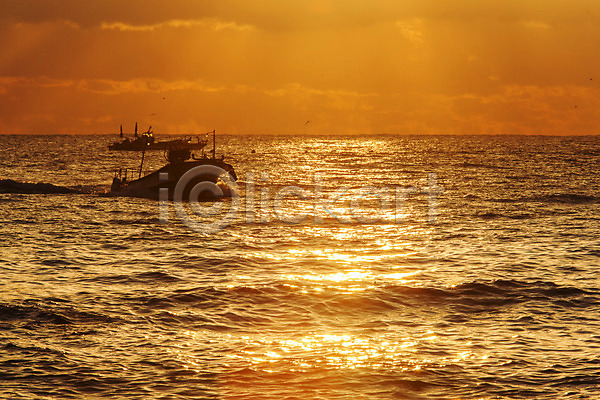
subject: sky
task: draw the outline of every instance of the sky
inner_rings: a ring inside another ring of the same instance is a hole
[[[574,135],[597,134],[600,129],[600,0],[565,0],[545,1],[523,0],[215,0],[0,0],[0,133],[29,134],[78,134],[117,133],[121,124],[126,132],[132,132],[135,122],[160,134],[202,133],[213,129],[224,134],[533,134]]]

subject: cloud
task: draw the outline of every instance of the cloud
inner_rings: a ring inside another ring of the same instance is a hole
[[[418,18],[414,18],[409,20],[401,20],[396,22],[396,26],[400,29],[403,35],[411,42],[415,45],[419,45],[423,44],[423,21]]]
[[[237,91],[241,91],[240,87],[230,87],[210,85],[201,80],[180,80],[168,81],[160,79],[150,78],[139,78],[128,80],[94,79],[53,79],[46,77],[26,78],[28,77],[0,77],[0,93],[5,93],[17,89],[26,89],[30,90],[54,88],[64,88],[73,89],[82,92],[88,92],[93,94],[112,95],[154,93],[163,93],[175,91],[187,91],[216,92],[228,90]]]
[[[201,80],[183,80],[167,81],[159,79],[143,78],[131,79],[133,80],[120,81],[104,79],[93,79],[80,81],[78,85],[78,89],[98,94],[111,95],[151,93],[165,93],[175,91],[188,91],[211,92],[216,92],[228,90],[226,87],[210,85]]]
[[[458,20],[463,22],[478,19],[512,21],[531,20],[546,24],[558,21],[578,22],[598,14],[599,3],[581,0],[558,0],[543,5],[537,0],[508,0],[504,1],[460,0],[453,1],[427,0],[374,0],[367,2],[360,0],[259,0],[250,2],[245,0],[132,0],[0,0],[0,21],[24,22],[37,23],[47,21],[67,20],[85,28],[101,26],[105,22],[116,21],[133,26],[150,26],[163,24],[168,21],[214,19],[226,21],[235,21],[241,25],[248,25],[267,30],[327,29],[345,27],[361,27],[415,18],[434,20]]]
[[[270,89],[264,90],[264,93],[270,96],[279,96],[300,95],[305,96],[312,95],[336,97],[365,97],[374,96],[377,94],[371,93],[361,93],[353,91],[334,89],[321,89],[304,86],[298,83],[292,83],[276,89]]]
[[[552,26],[548,23],[542,21],[534,20],[528,20],[526,21],[522,21],[522,23],[525,27],[537,30],[548,30],[552,28]]]
[[[153,24],[172,19],[181,19],[214,17],[214,9],[209,2],[200,2],[193,0],[171,0],[167,2],[160,0],[89,0],[85,1],[77,0],[0,0],[2,12],[0,19],[6,21],[31,23],[50,22],[60,20],[69,20],[85,28],[98,26],[104,21],[125,21],[134,25]]]
[[[472,132],[538,131],[562,126],[567,134],[569,122],[576,132],[590,132],[600,121],[589,111],[598,105],[597,77],[600,2],[558,0],[542,4],[537,0],[507,0],[499,3],[485,0],[374,0],[370,2],[359,0],[169,0],[0,0],[0,43],[4,43],[0,71],[0,121],[35,112],[49,116],[56,111],[58,123],[68,124],[70,114],[90,120],[104,115],[149,115],[163,107],[164,124],[178,124],[191,118],[221,118],[228,127],[242,131],[295,130],[290,121],[315,121],[311,126],[339,132],[352,129],[374,132],[461,133],[461,129]]]
[[[250,31],[255,29],[254,26],[247,24],[238,24],[234,22],[220,20],[212,18],[207,18],[205,19],[193,19],[185,20],[175,19],[148,25],[136,25],[119,22],[102,22],[100,28],[107,30],[130,31],[139,32],[161,30],[159,29],[176,28],[188,28],[201,27],[210,29],[214,31],[228,30],[245,31]]]
[[[245,85],[211,85],[202,80],[167,80],[152,78],[139,78],[127,80],[95,79],[54,79],[46,77],[29,78],[25,77],[0,77],[0,93],[6,93],[12,90],[26,88],[32,90],[54,88],[70,88],[78,91],[111,96],[127,94],[140,94],[194,91],[211,93],[218,92],[229,92],[244,93],[253,92],[272,97],[288,97],[307,98],[311,96],[319,96],[338,99],[345,98],[361,98],[376,97],[377,93],[361,93],[354,91],[334,89],[323,89],[305,86],[298,83],[291,83],[274,89],[257,87],[252,87]]]
[[[430,108],[438,110],[439,116],[445,118],[449,133],[462,134],[468,133],[483,134],[594,134],[600,120],[595,111],[600,107],[600,93],[597,88],[573,85],[562,85],[548,86],[508,84],[501,87],[496,93],[485,95],[474,93],[467,93],[451,96],[440,94],[429,96]]]
[[[62,80],[52,79],[45,77],[8,77],[0,77],[0,92],[5,93],[15,88],[64,88],[73,87],[75,83],[71,80]]]

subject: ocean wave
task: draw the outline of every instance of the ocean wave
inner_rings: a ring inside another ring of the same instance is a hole
[[[482,313],[496,312],[504,308],[519,305],[523,310],[543,308],[578,310],[584,309],[593,310],[600,307],[600,290],[585,289],[543,281],[496,280],[492,281],[474,281],[447,288],[425,287],[414,287],[405,285],[387,284],[373,286],[349,293],[342,288],[297,286],[276,282],[261,285],[228,287],[221,288],[212,286],[175,290],[171,293],[139,296],[123,296],[120,301],[130,304],[153,320],[171,324],[187,324],[208,329],[235,329],[272,323],[277,320],[296,324],[311,323],[322,318],[336,318],[340,316],[383,315],[401,310],[411,313],[416,313],[446,310],[445,321],[455,323],[462,323]],[[523,319],[520,323],[536,323]]]
[[[101,275],[87,278],[83,278],[78,281],[83,282],[91,282],[109,284],[121,284],[126,285],[135,283],[140,284],[172,283],[181,281],[181,279],[169,273],[161,271],[151,271],[147,272],[143,272],[134,274],[113,274]]]
[[[542,281],[526,282],[515,280],[497,280],[493,281],[475,281],[461,284],[451,288],[418,287],[390,284],[367,290],[350,298],[344,292],[338,293],[334,290],[324,291],[319,294],[318,301],[322,301],[337,312],[341,309],[347,310],[358,309],[365,311],[392,310],[398,307],[431,306],[466,307],[465,312],[470,308],[482,310],[523,303],[550,303],[554,306],[559,306],[569,308],[591,308],[600,306],[600,289],[585,289],[569,286],[558,285],[552,282]],[[294,295],[299,296],[296,289],[284,286],[278,288],[279,293],[287,291],[286,296]],[[255,290],[253,292],[253,297],[262,295],[264,300],[265,290]]]
[[[468,168],[479,168],[495,170],[502,169],[508,169],[509,167],[502,166],[496,165],[492,165],[480,163],[465,162],[461,163],[455,164],[455,166],[459,167]]]
[[[0,193],[30,194],[65,194],[82,193],[81,191],[76,189],[62,186],[59,186],[47,183],[36,183],[20,182],[9,179],[0,180]]]
[[[554,194],[552,195],[541,196],[535,200],[537,201],[553,203],[553,202],[560,203],[576,204],[595,203],[600,203],[600,197],[587,195],[577,194]]]
[[[474,215],[477,217],[486,220],[500,219],[504,218],[509,219],[517,219],[517,220],[534,218],[535,216],[534,214],[522,213],[504,213],[488,212],[483,213],[479,213]]]
[[[156,218],[148,218],[126,219],[112,219],[108,220],[108,223],[114,225],[121,225],[125,226],[132,225],[134,226],[139,225],[155,225],[161,223],[161,219],[154,217]]]
[[[547,203],[572,204],[595,204],[600,203],[600,197],[582,194],[566,193],[558,193],[556,194],[550,194],[535,196],[493,199],[492,201],[502,203],[528,203],[532,202]]]
[[[69,325],[81,323],[113,322],[119,320],[107,315],[96,313],[80,311],[74,309],[70,307],[62,306],[58,307],[50,305],[44,305],[37,302],[29,302],[30,304],[0,304],[0,321],[7,322],[18,322],[41,324]]]
[[[66,353],[59,350],[53,349],[47,347],[33,346],[27,346],[16,344],[12,342],[9,342],[0,347],[1,349],[7,352],[17,352],[22,353],[39,355],[40,354],[50,354],[62,356]]]
[[[559,307],[571,309],[592,308],[600,307],[600,290],[583,289],[569,286],[563,286],[547,281],[524,282],[516,280],[494,280],[496,281],[482,282],[474,281],[443,289],[437,288],[414,288],[403,286],[394,286],[389,288],[390,292],[409,303],[428,306],[433,305],[448,307],[457,311],[465,318],[472,314],[484,311],[488,312],[498,308],[520,304],[551,305],[551,307]]]

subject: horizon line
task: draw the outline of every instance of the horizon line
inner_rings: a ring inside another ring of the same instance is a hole
[[[600,133],[562,133],[558,134],[550,133],[391,133],[387,132],[377,133],[305,133],[216,133],[222,136],[537,136],[560,137],[575,137],[600,136]],[[120,133],[16,133],[0,132],[0,136],[120,136]],[[198,133],[161,133],[154,132],[154,135],[165,136],[194,136],[207,134],[206,132]],[[133,134],[123,134],[126,136],[133,136]]]

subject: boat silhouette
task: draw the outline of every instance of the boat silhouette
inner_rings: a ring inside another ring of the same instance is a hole
[[[238,179],[233,166],[224,161],[225,157],[216,158],[216,134],[214,130],[205,135],[212,133],[213,137],[212,158],[205,155],[198,157],[192,151],[203,149],[207,144],[207,140],[202,140],[198,135],[194,141],[192,136],[174,140],[148,143],[150,136],[142,135],[140,139],[145,140],[141,147],[135,149],[127,148],[128,151],[142,151],[141,163],[138,169],[126,168],[120,168],[115,171],[111,187],[111,194],[121,196],[138,197],[162,200],[166,199],[179,201],[210,200],[232,196],[231,183]],[[144,176],[142,174],[146,151],[163,150],[167,161],[166,165]],[[213,185],[198,186],[203,183],[212,183]],[[119,148],[113,148],[110,150],[126,150]],[[197,190],[203,186],[206,190]]]
[[[140,135],[138,135],[138,126],[136,121],[134,135],[133,139],[128,138],[124,138],[123,129],[121,124],[120,129],[120,136],[123,140],[119,142],[110,143],[108,147],[110,151],[111,150],[132,151],[142,151],[147,146],[151,146],[154,144],[155,140],[150,126],[148,130]]]

